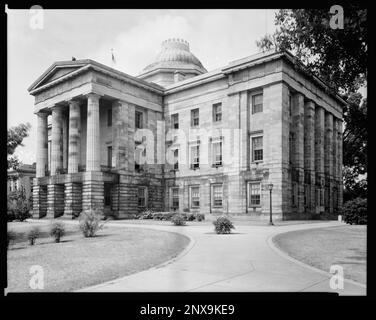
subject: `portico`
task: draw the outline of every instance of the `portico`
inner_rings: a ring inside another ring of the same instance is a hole
[[[150,93],[148,99],[141,99],[125,92],[120,95],[117,87],[126,81],[135,81],[117,73],[112,69],[89,60],[80,61],[56,63],[47,70],[29,89],[35,97],[35,113],[37,117],[37,162],[33,196],[33,213],[35,217],[57,217],[62,215],[77,216],[82,210],[96,209],[118,215],[126,212],[124,201],[119,201],[116,196],[124,187],[119,187],[119,173],[128,174],[134,171],[134,162],[128,160],[131,150],[124,148],[123,142],[128,142],[127,136],[128,132],[134,132],[134,128],[124,121],[124,116],[135,109],[133,102],[153,110],[149,114],[157,113],[161,108],[158,100]],[[157,91],[157,87],[138,79],[144,91]],[[133,139],[128,143],[132,145]]]

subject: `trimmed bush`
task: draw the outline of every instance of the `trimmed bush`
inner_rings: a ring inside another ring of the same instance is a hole
[[[187,213],[186,216],[186,220],[189,221],[194,221],[196,217],[193,213]]]
[[[356,199],[348,201],[344,204],[342,212],[343,214],[343,220],[347,223],[351,225],[353,224],[362,225],[366,225],[367,223],[367,199],[360,198],[356,198]]]
[[[17,220],[22,222],[23,221],[31,217],[30,211],[31,205],[30,201],[26,199],[25,193],[23,189],[19,191],[15,191],[8,194],[7,203],[7,220],[10,221]]]
[[[9,246],[10,242],[14,241],[16,239],[17,235],[14,231],[10,230],[8,231],[7,232],[7,249]]]
[[[52,224],[50,231],[50,236],[52,236],[55,240],[56,243],[59,243],[61,238],[65,235],[65,227],[63,223],[59,222],[56,222]]]
[[[170,220],[173,215],[172,213],[168,212],[154,212],[153,215],[153,219],[156,220],[163,220],[165,221]]]
[[[140,217],[140,219],[153,219],[153,217],[154,211],[151,209],[147,209],[143,211]]]
[[[230,220],[225,216],[220,216],[222,217],[218,217],[213,223],[215,227],[215,232],[218,234],[226,234],[231,232],[231,229],[235,229],[235,228]]]
[[[36,227],[32,227],[30,231],[27,234],[27,235],[29,242],[30,245],[34,245],[36,240],[39,236],[40,234],[40,230],[39,228],[35,226]]]
[[[94,237],[99,230],[103,228],[104,224],[105,223],[101,223],[101,217],[102,217],[99,211],[91,209],[91,210],[84,211],[80,213],[79,220],[79,227],[85,237]]]
[[[205,215],[200,213],[199,212],[196,216],[196,220],[200,222],[204,220],[205,220]]]
[[[184,215],[179,214],[175,214],[171,219],[172,223],[177,226],[182,226],[186,225],[186,219],[182,216]]]

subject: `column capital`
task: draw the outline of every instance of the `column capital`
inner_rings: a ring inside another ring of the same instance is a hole
[[[306,98],[304,102],[307,106],[311,108],[315,108],[316,104],[315,103],[312,99]]]
[[[39,111],[35,114],[39,117],[44,118],[48,117],[49,114],[45,111]]]
[[[56,105],[50,108],[52,109],[50,110],[55,111],[63,111],[64,107],[63,105]]]
[[[111,104],[113,107],[119,106],[123,104],[123,101],[118,99],[116,99],[112,101]]]
[[[98,100],[100,99],[102,95],[97,93],[91,92],[84,95],[86,98],[98,99]]]
[[[80,105],[80,101],[73,99],[71,99],[67,101],[69,105],[70,106],[74,105],[72,106],[78,106]]]

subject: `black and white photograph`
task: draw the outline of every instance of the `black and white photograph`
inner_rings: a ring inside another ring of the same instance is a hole
[[[4,247],[6,262],[4,296],[40,293],[105,294],[112,293],[243,293],[330,293],[334,296],[367,296],[367,173],[368,169],[367,126],[367,9],[357,4],[329,3],[318,8],[190,9],[118,9],[50,8],[37,4],[18,9],[5,4],[6,28],[7,156],[6,189],[7,209],[5,221],[7,237]],[[137,314],[174,318],[179,314],[232,315],[236,310],[232,304],[195,305],[178,308],[149,304],[146,299]]]

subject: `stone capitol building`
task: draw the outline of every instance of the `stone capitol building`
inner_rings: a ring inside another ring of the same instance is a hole
[[[122,219],[131,218],[148,208],[158,211],[169,211],[203,213],[207,216],[225,214],[246,216],[252,219],[266,219],[269,215],[270,191],[267,187],[272,184],[272,212],[275,219],[309,219],[336,215],[342,204],[342,112],[345,102],[321,80],[306,71],[301,62],[288,52],[264,52],[231,62],[224,67],[208,72],[190,50],[188,42],[180,39],[168,39],[162,43],[162,49],[153,62],[136,77],[91,60],[58,61],[47,70],[27,89],[35,98],[34,112],[37,117],[36,177],[33,182],[33,216],[39,218],[65,215],[75,217],[83,210],[93,208],[100,209],[107,216]]]

